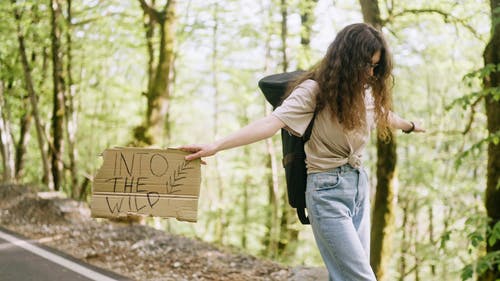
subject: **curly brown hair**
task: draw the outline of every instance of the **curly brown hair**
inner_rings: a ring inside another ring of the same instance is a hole
[[[330,45],[324,58],[309,71],[293,82],[289,91],[307,79],[314,79],[319,85],[320,90],[316,102],[318,112],[328,106],[335,117],[348,131],[366,126],[366,113],[364,97],[365,87],[371,87],[375,105],[375,116],[379,134],[382,138],[387,139],[390,135],[388,116],[391,108],[391,92],[393,81],[391,73],[393,66],[391,56],[386,42],[381,32],[369,25],[364,23],[350,24],[342,29]],[[380,51],[380,59],[373,71],[373,76],[370,76],[369,68],[372,62],[372,58],[377,51]]]

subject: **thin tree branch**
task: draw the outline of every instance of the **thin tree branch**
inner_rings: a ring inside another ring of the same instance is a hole
[[[111,12],[100,16],[94,17],[89,18],[80,20],[81,21],[76,21],[69,23],[72,26],[80,26],[89,23],[97,21],[107,17],[114,16],[124,16],[132,18],[136,16],[129,15],[121,12]]]
[[[390,4],[388,1],[388,0],[383,1],[385,2],[385,6],[387,10],[389,16],[388,17],[388,18],[392,18],[393,12],[393,7],[392,3],[393,5],[392,0]]]
[[[479,103],[479,102],[483,100],[484,97],[482,96],[478,98],[471,104],[470,109],[471,109],[469,121],[464,130],[461,134],[466,135],[470,130],[472,126],[473,121],[474,122],[476,110],[475,108]]]
[[[457,23],[463,26],[477,38],[483,41],[483,39],[476,31],[472,26],[468,24],[465,20],[452,15],[448,12],[439,9],[428,8],[424,9],[405,9],[397,13],[391,14],[391,12],[387,18],[382,20],[384,26],[388,23],[393,23],[394,19],[408,14],[412,14],[416,15],[421,14],[437,14],[443,17],[444,23]]]
[[[148,14],[152,19],[158,22],[162,21],[161,20],[161,13],[156,10],[152,7],[147,4],[145,0],[138,0],[144,12]],[[170,2],[169,0],[167,3],[168,6],[168,2]]]

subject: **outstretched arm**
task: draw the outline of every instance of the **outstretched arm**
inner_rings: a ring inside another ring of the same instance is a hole
[[[190,160],[213,155],[219,151],[236,147],[252,143],[273,136],[277,131],[286,125],[279,119],[273,115],[268,115],[268,116],[253,122],[237,131],[231,134],[226,137],[209,144],[197,144],[182,146],[178,149],[184,151],[193,153],[187,156],[186,155],[186,160]]]
[[[408,121],[402,118],[393,112],[389,112],[389,120],[391,127],[396,129],[400,129],[407,132],[425,132],[425,129],[419,124],[415,123],[412,121]]]

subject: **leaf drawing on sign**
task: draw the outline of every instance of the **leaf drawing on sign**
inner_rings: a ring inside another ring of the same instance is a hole
[[[166,190],[167,194],[171,194],[182,190],[178,189],[174,189],[177,187],[183,185],[177,182],[187,178],[186,176],[187,174],[187,170],[193,169],[193,167],[189,167],[188,165],[188,161],[183,161],[174,171],[172,175],[169,178],[169,179],[166,184]]]

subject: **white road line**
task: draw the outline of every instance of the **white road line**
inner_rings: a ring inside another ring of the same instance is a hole
[[[3,232],[0,229],[0,238],[6,240],[15,245],[33,253],[37,255],[53,262],[93,280],[100,281],[116,281],[118,280],[109,277],[97,272],[80,265],[74,262],[59,256],[41,248]]]

